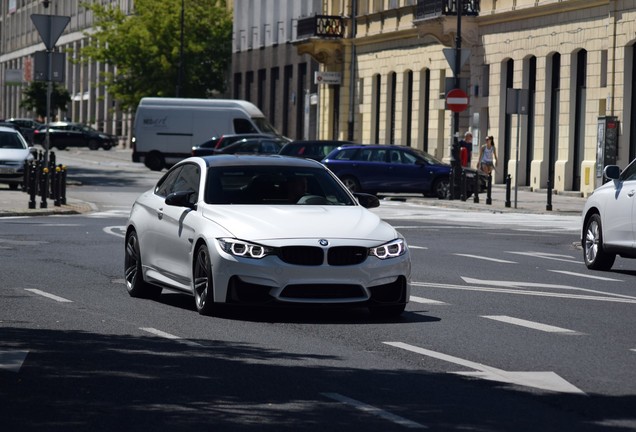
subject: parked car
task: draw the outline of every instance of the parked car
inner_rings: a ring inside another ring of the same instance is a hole
[[[212,138],[197,146],[192,147],[191,156],[202,156],[216,154],[220,150],[238,141],[249,138],[276,137],[276,135],[266,134],[255,134],[252,133],[248,134],[227,134]]]
[[[25,162],[33,160],[34,147],[30,147],[22,135],[15,129],[8,127],[0,126],[0,183],[4,183],[9,185],[10,189],[16,189],[24,182],[24,168]]]
[[[50,147],[55,147],[60,150],[64,150],[68,147],[87,147],[91,150],[97,150],[101,147],[105,150],[109,150],[118,144],[117,136],[98,131],[89,126],[80,123],[64,122],[55,122],[40,126],[40,127],[34,131],[34,142],[43,146],[46,138],[47,127],[49,129],[50,143]]]
[[[34,144],[33,143],[34,131],[43,125],[32,118],[11,118],[5,121],[13,124],[17,126],[22,134],[30,145]]]
[[[626,258],[636,258],[636,158],[621,172],[619,167],[615,165],[605,166],[603,174],[608,181],[596,189],[588,198],[582,212],[582,222],[581,241],[585,263],[588,268],[596,270],[610,270],[614,263],[617,255]]]
[[[449,198],[450,190],[450,178],[452,170],[451,166],[435,158],[431,155],[423,151],[409,147],[396,145],[355,145],[340,147],[328,155],[322,162],[338,176],[341,180],[351,191],[358,192],[378,193],[382,192],[405,193],[421,193],[428,195],[436,196],[441,199]],[[468,197],[474,192],[475,176],[479,176],[479,193],[484,192],[487,187],[488,178],[484,173],[471,168],[463,168],[466,175],[467,193]]]
[[[277,154],[288,141],[279,137],[262,137],[260,138],[255,138],[243,139],[228,146],[218,150],[216,154]]]
[[[335,149],[341,146],[348,145],[353,145],[354,143],[349,141],[327,140],[298,140],[287,143],[281,150],[279,154],[287,156],[291,156],[308,158],[320,161]]]
[[[212,314],[217,304],[265,305],[270,304],[293,306],[308,305],[361,306],[380,316],[394,316],[402,313],[409,298],[411,263],[405,239],[392,227],[366,208],[379,206],[379,200],[371,195],[349,193],[329,170],[316,161],[278,156],[231,155],[186,158],[173,166],[158,182],[154,188],[142,194],[133,205],[127,225],[125,237],[125,282],[130,296],[156,298],[164,288],[192,294],[199,314]],[[297,194],[299,184],[304,192]]]

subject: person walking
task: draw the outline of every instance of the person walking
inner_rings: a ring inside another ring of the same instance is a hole
[[[473,136],[471,132],[467,131],[464,136],[464,139],[460,141],[460,158],[462,167],[471,167],[472,152],[473,146],[472,140],[473,142]]]
[[[486,136],[486,143],[480,147],[479,157],[478,158],[479,168],[484,172],[489,175],[490,175],[495,168],[498,160],[497,157],[496,149],[494,145],[494,136]]]

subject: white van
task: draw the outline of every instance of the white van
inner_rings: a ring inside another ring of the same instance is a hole
[[[136,112],[133,129],[132,146],[133,152],[132,161],[143,163],[152,170],[159,171],[191,155],[191,147],[199,145],[213,137],[227,134],[258,133],[279,134],[255,105],[245,100],[214,99],[161,98],[148,97],[142,98]]]

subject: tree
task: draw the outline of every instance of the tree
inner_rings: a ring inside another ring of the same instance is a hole
[[[87,63],[94,61],[100,62],[116,67],[101,75],[101,83],[120,104],[123,109],[134,108],[142,97],[149,96],[170,97],[175,96],[179,71],[179,60],[183,58],[180,97],[209,97],[226,89],[226,76],[231,58],[232,20],[224,1],[214,2],[207,0],[135,0],[135,10],[133,15],[127,15],[117,6],[106,6],[96,2],[82,4],[95,15],[93,32],[86,33],[90,41],[78,53],[79,61]],[[183,47],[183,56],[181,56],[181,8],[184,4]]]
[[[42,81],[34,81],[23,90],[24,97],[20,103],[21,107],[35,112],[38,117],[45,118],[47,114],[47,83]],[[71,98],[67,89],[53,82],[51,97],[51,112],[53,113],[59,110],[63,111],[67,111],[67,105],[71,102]]]

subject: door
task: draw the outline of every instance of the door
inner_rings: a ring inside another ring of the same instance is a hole
[[[634,249],[636,246],[636,159],[621,174],[619,180],[612,180],[615,186],[612,196],[606,203],[606,207],[602,216],[603,220],[603,234],[605,243]]]

